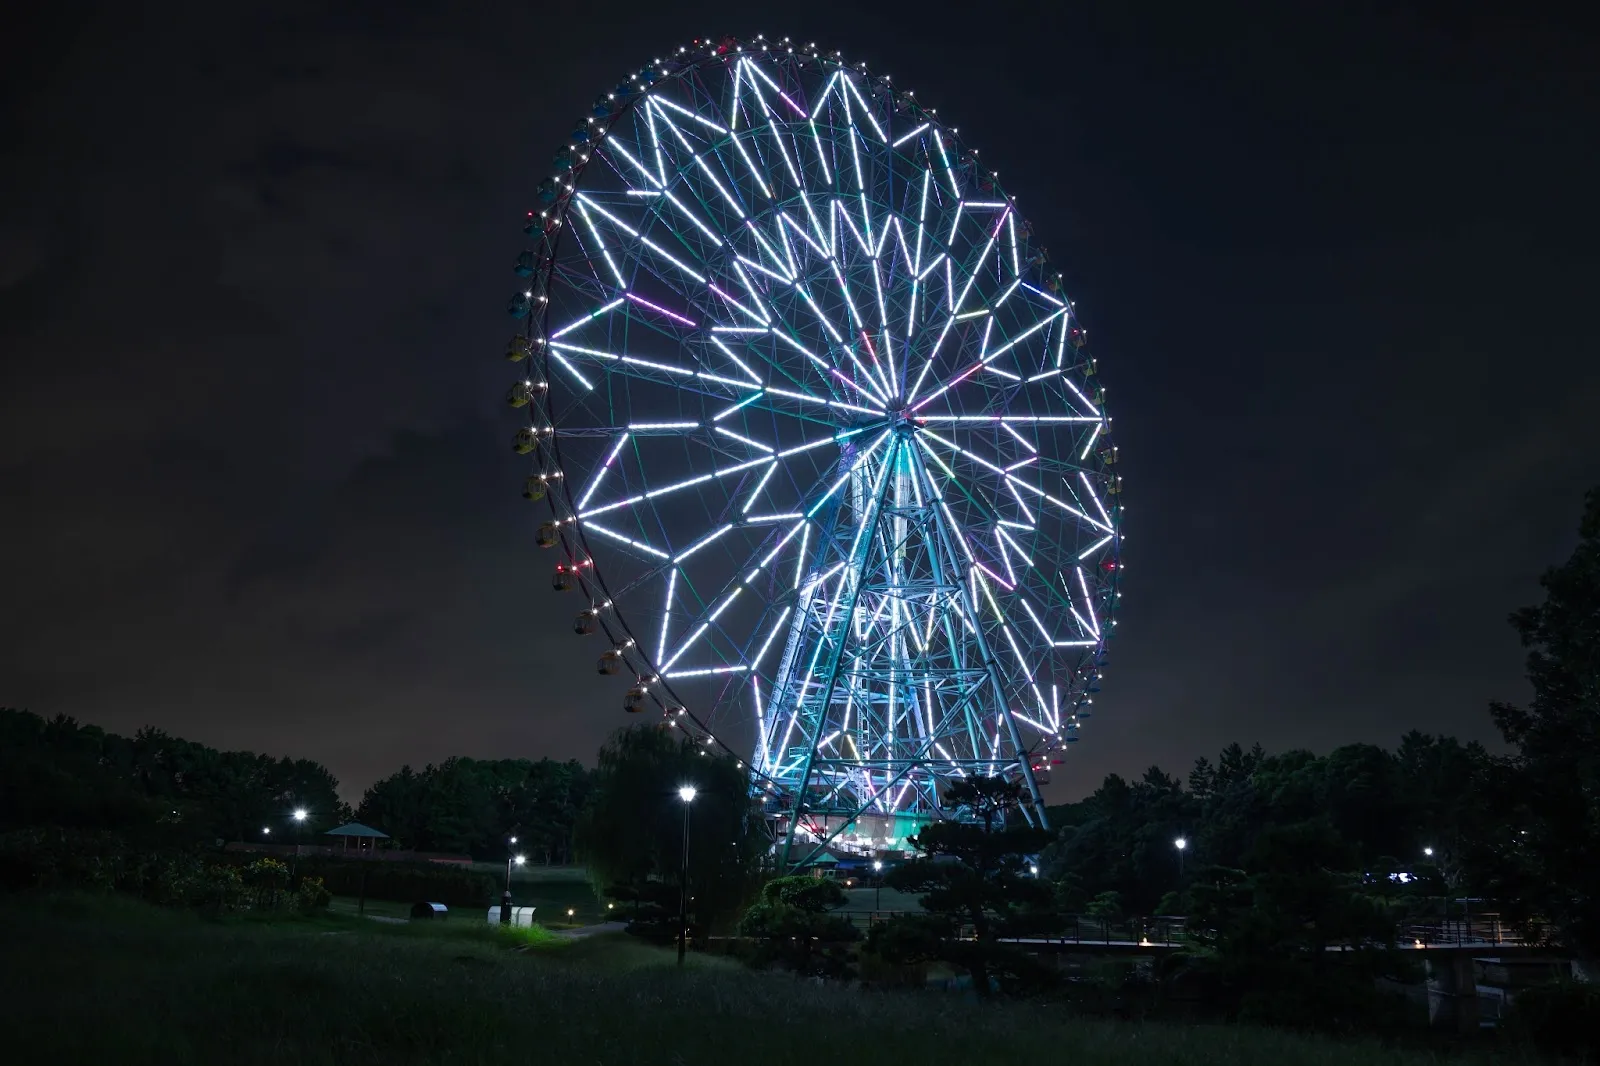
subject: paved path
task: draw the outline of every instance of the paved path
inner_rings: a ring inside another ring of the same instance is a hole
[[[600,934],[623,932],[628,924],[624,922],[604,922],[598,924],[554,931],[555,935],[570,939],[579,939]]]

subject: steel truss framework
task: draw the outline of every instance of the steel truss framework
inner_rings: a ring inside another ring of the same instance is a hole
[[[534,357],[511,398],[533,414],[517,445],[534,456],[528,495],[549,501],[540,541],[560,546],[557,585],[575,585],[587,598],[576,627],[600,628],[635,681],[628,707],[658,706],[672,726],[748,760],[755,787],[788,816],[789,843],[809,818],[938,813],[941,782],[973,773],[1019,776],[1043,819],[1037,778],[1089,713],[1116,607],[1121,509],[1110,423],[1082,329],[1014,201],[936,114],[839,55],[760,40],[701,43],[656,62],[602,97],[559,154],[517,270],[531,279],[509,307],[527,326],[508,354]]]

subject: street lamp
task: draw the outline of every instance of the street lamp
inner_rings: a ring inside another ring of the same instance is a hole
[[[306,808],[300,807],[291,812],[293,820],[296,824],[294,861],[291,865],[291,883],[294,883],[297,876],[297,863],[301,850],[301,840],[302,834],[301,830],[308,817],[308,812]]]
[[[881,877],[883,866],[882,860],[874,860],[873,864],[873,868],[875,875],[875,912],[881,911],[881,889],[882,881]]]
[[[1177,851],[1178,859],[1178,870],[1180,882],[1182,881],[1183,877],[1184,854],[1188,843],[1186,838],[1180,836],[1174,840],[1174,846]]]
[[[523,866],[526,861],[526,856],[520,853],[508,856],[506,867],[506,877],[502,900],[500,920],[502,924],[509,924],[512,920],[512,899],[511,882],[513,866]],[[513,837],[510,842],[515,843],[517,838]]]
[[[1434,853],[1434,849],[1430,846],[1426,846],[1423,848],[1423,852],[1426,857],[1432,857]]]
[[[677,959],[679,966],[683,964],[686,951],[687,887],[689,872],[689,834],[691,805],[697,794],[696,788],[690,784],[678,788],[678,795],[683,804],[684,816],[683,820],[682,861],[680,884],[680,905],[677,950]]]

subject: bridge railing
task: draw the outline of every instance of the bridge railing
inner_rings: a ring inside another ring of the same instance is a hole
[[[1504,924],[1496,912],[1408,925],[1401,932],[1401,941],[1415,947],[1444,946],[1521,946],[1526,942],[1517,930]]]
[[[1040,943],[1176,946],[1183,942],[1186,919],[1180,916],[1167,916],[1114,920],[1082,916],[1072,916],[1054,929],[1022,935],[1014,939]],[[841,909],[830,913],[846,919],[865,932],[875,925],[909,912]],[[974,935],[972,926],[963,926],[957,935],[968,938]]]

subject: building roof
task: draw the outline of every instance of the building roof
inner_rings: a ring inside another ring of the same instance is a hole
[[[323,835],[385,839],[389,839],[388,834],[359,823],[350,823],[328,831]]]
[[[829,852],[825,850],[804,862],[800,868],[835,866],[838,865],[840,860]]]

